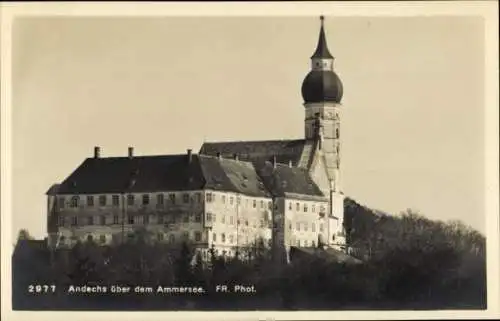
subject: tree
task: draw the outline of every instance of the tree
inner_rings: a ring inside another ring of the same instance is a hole
[[[18,236],[17,240],[33,240],[33,237],[32,237],[27,229],[21,229],[18,234]]]

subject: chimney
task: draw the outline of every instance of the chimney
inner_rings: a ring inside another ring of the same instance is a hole
[[[276,160],[276,156],[273,156],[273,160],[272,165],[273,163],[273,168],[276,168],[276,164],[277,164]]]
[[[217,152],[217,157],[220,161],[221,157],[221,153],[219,152]]]
[[[233,155],[234,160],[238,160],[239,158],[238,159],[238,155],[239,154],[235,153]]]
[[[94,148],[94,158],[100,158],[100,147],[96,146]]]
[[[134,155],[133,156],[134,152],[134,148],[132,147],[128,147],[128,156],[131,160],[132,159]]]
[[[189,163],[193,162],[192,161],[192,149],[187,149],[188,164]]]

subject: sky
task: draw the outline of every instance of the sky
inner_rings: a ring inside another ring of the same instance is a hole
[[[121,17],[45,17],[17,19],[13,25],[12,48],[12,155],[13,237],[22,227],[38,238],[46,235],[46,192],[53,183],[61,182],[87,157],[92,157],[93,146],[101,146],[101,156],[126,156],[128,146],[134,146],[136,155],[185,153],[188,148],[198,151],[204,141],[291,139],[303,137],[304,106],[300,92],[302,81],[310,69],[310,58],[316,46],[319,28],[319,17]],[[364,205],[393,214],[411,208],[434,220],[461,220],[481,232],[485,232],[484,185],[484,45],[483,20],[479,17],[326,17],[325,24],[328,45],[335,58],[334,68],[344,84],[341,127],[342,149],[342,181],[344,193]]]

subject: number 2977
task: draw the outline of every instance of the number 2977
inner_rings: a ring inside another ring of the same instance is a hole
[[[56,290],[56,286],[54,285],[29,285],[28,288],[28,292],[31,293],[54,293]]]

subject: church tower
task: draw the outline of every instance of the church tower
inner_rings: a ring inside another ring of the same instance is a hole
[[[302,85],[302,94],[305,110],[305,135],[308,156],[308,161],[303,164],[310,171],[313,178],[323,191],[330,199],[330,207],[326,216],[329,228],[327,245],[338,247],[345,245],[345,240],[343,224],[344,209],[343,205],[344,197],[341,189],[340,176],[341,154],[341,133],[340,129],[341,109],[341,101],[343,93],[343,88],[341,80],[334,71],[334,58],[328,49],[324,27],[324,17],[320,16],[321,23],[317,47],[311,58],[311,69],[305,78]]]

